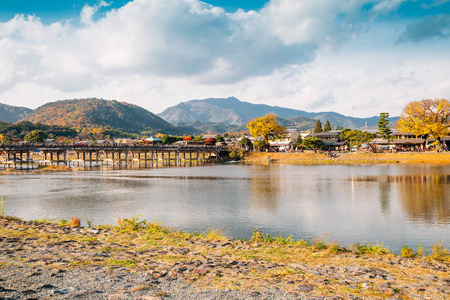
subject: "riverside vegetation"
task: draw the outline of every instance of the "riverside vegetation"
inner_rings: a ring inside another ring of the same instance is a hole
[[[54,297],[60,298],[110,299],[293,299],[448,299],[450,295],[450,251],[442,248],[442,241],[433,245],[430,251],[420,247],[415,251],[405,245],[400,254],[394,254],[381,244],[359,243],[345,248],[323,237],[307,241],[266,234],[256,229],[250,239],[228,239],[221,234],[221,230],[212,230],[206,234],[188,233],[164,226],[160,221],[148,222],[139,218],[121,219],[114,225],[92,227],[93,220],[87,220],[88,227],[80,227],[80,217],[71,220],[51,221],[47,220],[25,221],[11,217],[0,217],[0,298],[7,299]]]

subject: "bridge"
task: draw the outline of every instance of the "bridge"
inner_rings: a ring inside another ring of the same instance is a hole
[[[36,144],[13,145],[0,145],[0,150],[3,156],[3,160],[0,164],[7,167],[22,168],[24,165],[28,167],[37,164],[43,165],[44,164],[69,166],[82,165],[98,165],[119,164],[124,165],[136,164],[139,166],[152,167],[160,165],[175,165],[217,161],[228,155],[227,149],[221,147],[201,145],[189,145],[181,146],[141,144],[135,145],[116,144],[100,145],[54,144],[56,145]]]

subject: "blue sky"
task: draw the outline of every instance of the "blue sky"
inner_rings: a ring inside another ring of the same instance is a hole
[[[113,0],[109,1],[39,0],[0,0],[0,103],[36,108],[47,102],[63,99],[94,97],[120,100],[136,104],[157,113],[184,100],[234,96],[244,101],[282,106],[310,111],[336,111],[347,115],[363,117],[377,115],[384,111],[397,116],[408,102],[431,98],[450,98],[450,56],[448,52],[450,44],[450,0],[358,0],[250,0],[244,1],[210,0],[203,2],[196,0]]]

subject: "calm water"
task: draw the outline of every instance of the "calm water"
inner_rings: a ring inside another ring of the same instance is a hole
[[[5,213],[28,220],[43,218],[68,219],[72,216],[80,216],[84,220],[94,218],[94,224],[115,224],[118,217],[128,217],[140,215],[147,220],[154,220],[156,216],[168,226],[190,231],[206,232],[212,228],[219,229],[225,227],[224,234],[230,237],[250,237],[255,228],[270,233],[309,239],[325,235],[345,246],[355,242],[382,242],[396,252],[405,244],[414,247],[420,244],[428,248],[439,239],[447,238],[444,244],[450,247],[450,166],[412,165],[312,166],[281,165],[215,165],[201,167],[73,172],[0,176],[0,193],[5,199]]]

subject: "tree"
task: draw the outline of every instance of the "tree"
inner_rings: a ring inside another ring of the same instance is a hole
[[[389,141],[391,139],[392,131],[389,126],[390,121],[389,120],[389,113],[380,113],[380,118],[377,125],[378,128],[379,136]]]
[[[243,137],[239,142],[240,147],[246,150],[247,151],[251,150],[253,147],[253,145],[250,139],[246,137]]]
[[[178,137],[172,136],[170,136],[166,134],[162,136],[161,140],[162,144],[171,144],[177,141],[178,141]]]
[[[24,139],[25,141],[34,142],[45,142],[43,141],[47,138],[47,134],[40,130],[33,130],[26,135]]]
[[[269,139],[273,139],[282,138],[285,134],[285,127],[282,126],[276,123],[277,116],[273,113],[269,113],[263,117],[255,118],[245,125],[249,128],[251,134],[255,139],[259,137],[263,138],[265,143],[268,143]]]
[[[323,131],[323,132],[327,132],[331,131],[331,126],[328,120],[327,120],[324,126]]]
[[[322,125],[320,119],[318,119],[315,126],[314,133],[318,133],[322,132]]]
[[[0,134],[0,142],[4,144],[7,144],[12,142],[12,139],[10,137],[6,136],[5,136],[2,134]]]
[[[389,126],[389,113],[380,113],[380,118],[377,125],[378,129],[378,136],[386,140],[388,145],[388,150],[389,148],[389,141],[392,140],[392,131]]]
[[[293,145],[294,148],[297,148],[302,146],[302,144],[303,140],[301,135],[299,134],[296,140]]]
[[[317,150],[318,149],[324,148],[325,144],[320,138],[319,140],[316,136],[312,136],[310,137],[306,137],[303,139],[302,146],[307,149],[313,149],[315,153]]]
[[[437,150],[440,151],[441,142],[441,138],[449,134],[450,132],[450,101],[443,99],[437,99],[435,100],[428,99],[410,103],[403,109],[400,120],[397,123],[397,127],[399,131],[412,133],[418,135],[428,135],[431,137],[436,139],[437,143]]]
[[[372,133],[364,132],[366,131],[345,129],[341,131],[340,138],[343,140],[347,140],[350,142],[350,146],[355,146],[359,148],[364,144],[366,144],[374,151],[376,144],[372,143],[371,143],[377,136],[376,134]]]
[[[253,147],[257,149],[259,150],[257,151],[260,151],[264,149],[267,149],[269,146],[269,144],[264,141],[256,141],[253,143]]]

